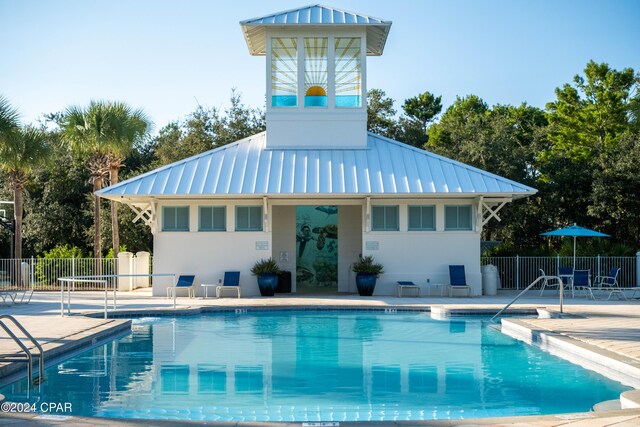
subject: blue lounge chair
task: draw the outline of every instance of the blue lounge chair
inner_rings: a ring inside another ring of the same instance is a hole
[[[186,289],[190,298],[195,297],[195,291],[193,287],[193,283],[194,281],[195,275],[180,275],[175,286],[170,286],[167,290],[167,297],[172,297],[174,292],[176,292],[181,289]]]
[[[611,291],[608,298],[609,300],[614,293],[618,295],[622,296],[623,299],[627,299],[623,291],[620,287],[617,280],[618,276],[620,272],[620,268],[615,267],[610,269],[609,276],[596,276],[593,286],[598,288],[600,290],[606,290],[607,288]]]
[[[468,296],[470,296],[471,288],[466,282],[466,277],[465,272],[464,265],[449,265],[450,280],[449,291],[449,296],[452,297],[454,289],[463,289],[467,291]]]
[[[228,290],[228,289],[236,291],[237,295],[237,299],[241,297],[240,272],[236,271],[229,272],[225,272],[224,277],[224,281],[222,286],[216,286],[216,297],[220,298],[224,290]]]

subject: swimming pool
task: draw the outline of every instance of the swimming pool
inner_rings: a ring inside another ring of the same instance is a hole
[[[90,350],[46,370],[46,380],[39,394],[32,391],[31,401],[71,403],[74,415],[159,419],[291,421],[416,420],[545,414],[589,410],[593,404],[618,397],[627,387],[503,335],[479,318],[432,320],[429,313],[411,312],[386,313],[377,311],[266,311],[243,313],[215,313],[193,317],[135,319],[131,334]],[[10,402],[26,402],[26,380],[0,389]]]

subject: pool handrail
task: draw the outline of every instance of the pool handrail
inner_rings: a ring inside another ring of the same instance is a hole
[[[548,276],[544,275],[537,278],[506,305],[490,319],[491,323],[505,311],[516,301],[524,294],[539,282],[545,280],[558,280],[560,284],[560,295],[559,299],[560,311],[562,314],[563,310],[563,283],[560,277],[556,276]]]

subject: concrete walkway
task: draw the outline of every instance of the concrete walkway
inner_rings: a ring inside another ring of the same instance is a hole
[[[640,389],[640,301],[593,301],[580,298],[565,299],[564,313],[574,316],[567,318],[545,318],[509,319],[512,331],[522,339],[545,344],[549,342],[553,353],[553,339],[568,348],[568,353],[594,354],[607,365],[621,364],[622,371],[638,373],[637,384],[632,378],[624,382]],[[71,297],[71,316],[60,317],[60,293],[36,293],[30,304],[0,307],[0,313],[14,315],[44,346],[48,357],[56,355],[70,346],[85,345],[106,334],[128,327],[128,320],[98,318],[104,313],[104,292],[87,292]],[[274,297],[207,299],[178,297],[176,311],[184,313],[214,308],[287,307],[319,306],[326,307],[380,307],[434,309],[449,311],[486,309],[496,311],[510,301],[516,293],[506,292],[493,297],[458,298],[436,297],[360,297],[356,295],[299,296],[282,294]],[[484,419],[451,421],[382,423],[386,425],[525,425],[570,426],[640,425],[640,409],[580,414],[570,414],[540,417],[521,417],[505,419]],[[174,312],[173,300],[150,296],[148,289],[118,294],[117,313],[148,311]],[[512,307],[519,310],[533,310],[543,308],[554,313],[559,309],[557,294],[539,297],[534,293],[524,298]],[[174,423],[113,420],[73,417],[59,422],[65,425],[178,425]],[[4,425],[58,425],[56,420],[44,420],[35,415],[0,414],[0,422]],[[17,348],[3,333],[0,337],[0,353],[7,353]],[[0,364],[0,379],[16,370]],[[632,399],[627,405],[640,407],[640,402]],[[89,319],[81,314],[97,316]],[[354,423],[340,423],[344,426]]]

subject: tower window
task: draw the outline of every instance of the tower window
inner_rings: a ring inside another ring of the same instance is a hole
[[[271,38],[271,44],[272,93],[272,106],[277,107],[297,107],[297,38]]]
[[[305,107],[327,107],[328,77],[328,39],[325,37],[310,37],[304,39],[304,67],[305,83],[304,87],[305,93]]]
[[[361,99],[362,83],[361,60],[361,39],[356,37],[339,37],[335,39],[335,79],[336,107],[361,107],[362,103]]]

